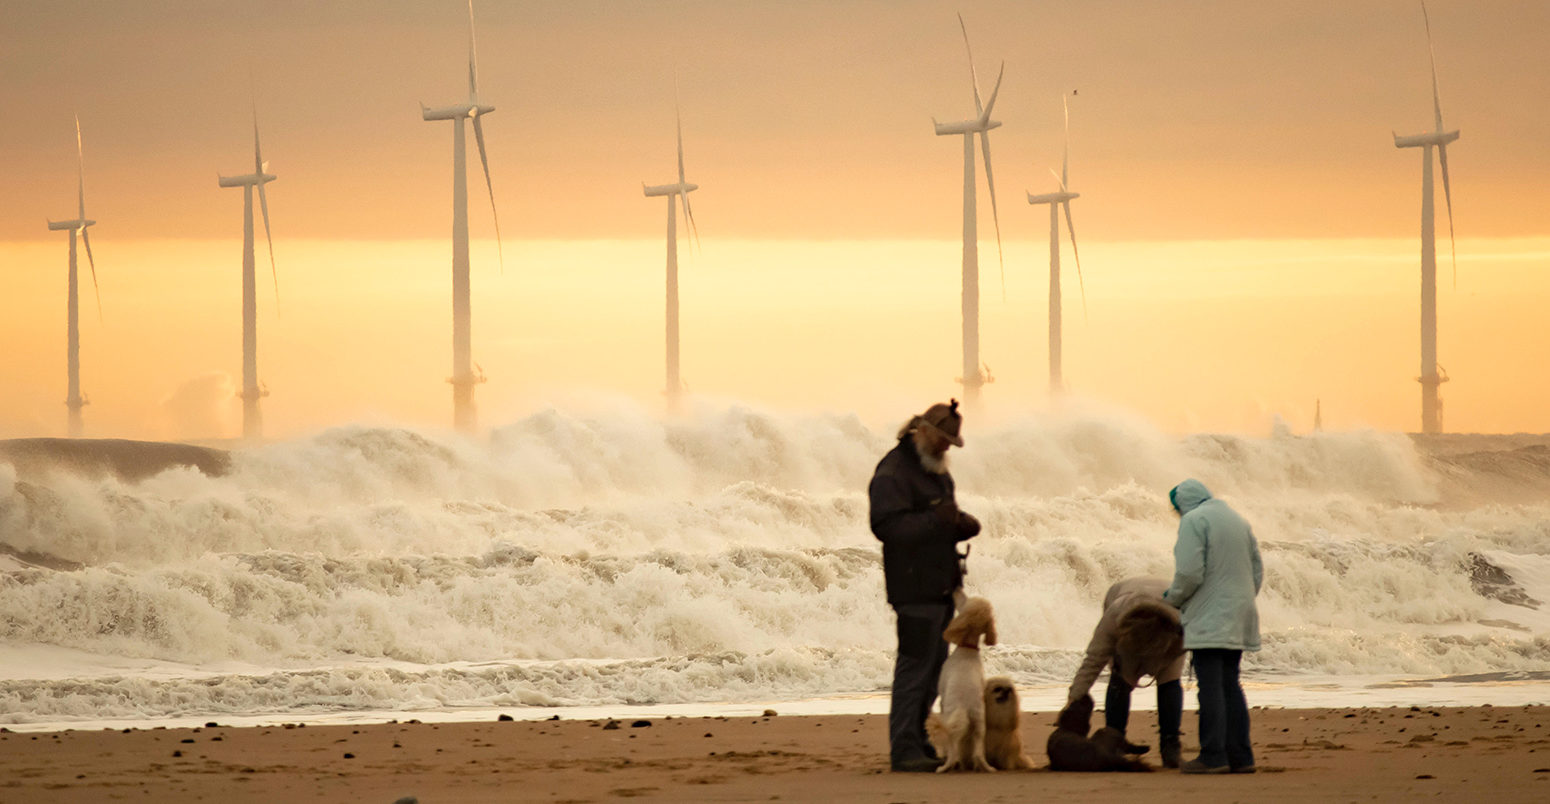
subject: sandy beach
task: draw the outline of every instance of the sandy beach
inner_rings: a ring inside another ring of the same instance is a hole
[[[422,802],[669,800],[734,801],[1267,801],[1543,801],[1550,796],[1550,707],[1481,707],[1463,708],[1255,709],[1253,727],[1259,774],[1197,778],[1161,771],[1148,774],[1066,774],[1043,771],[966,775],[893,774],[886,771],[884,721],[878,716],[768,716],[602,721],[502,721],[473,723],[344,725],[0,733],[0,802],[253,801],[393,802],[410,795]],[[1051,713],[1025,716],[1023,735],[1039,763]],[[1132,722],[1133,735],[1153,735],[1152,712],[1136,712]],[[1192,755],[1192,735],[1185,734],[1186,756]],[[1193,728],[1193,712],[1186,712],[1186,730]]]

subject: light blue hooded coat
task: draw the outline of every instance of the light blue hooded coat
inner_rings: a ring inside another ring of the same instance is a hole
[[[1260,644],[1256,596],[1262,584],[1263,570],[1257,542],[1247,521],[1220,500],[1215,499],[1201,482],[1189,478],[1170,491],[1170,498],[1181,516],[1174,553],[1176,569],[1172,584],[1163,599],[1180,610],[1187,649],[1259,650]]]

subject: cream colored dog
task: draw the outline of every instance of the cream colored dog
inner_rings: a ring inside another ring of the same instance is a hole
[[[984,672],[979,648],[982,636],[986,645],[996,645],[997,639],[991,604],[983,598],[966,598],[944,632],[943,638],[955,646],[943,666],[939,679],[940,715],[932,714],[926,721],[926,729],[933,745],[945,761],[937,772],[996,770],[986,760],[986,713]]]
[[[1010,678],[1003,675],[986,680],[984,690],[984,700],[986,727],[984,749],[987,762],[997,770],[1025,770],[1034,768],[1032,760],[1024,753],[1020,733],[1020,699]]]

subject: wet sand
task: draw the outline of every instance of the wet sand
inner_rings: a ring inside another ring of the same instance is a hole
[[[538,721],[175,729],[0,733],[0,802],[188,801],[393,802],[410,795],[427,804],[446,802],[669,800],[724,801],[1150,801],[1488,801],[1492,804],[1550,800],[1550,707],[1482,707],[1471,708],[1254,710],[1253,730],[1259,772],[1253,775],[1192,777],[1159,770],[1148,774],[1073,774],[1042,771],[963,775],[892,774],[886,771],[885,720],[876,716],[791,716],[600,721]],[[1039,765],[1052,714],[1038,712],[1023,719],[1024,740]],[[1154,737],[1153,713],[1136,712],[1131,725],[1132,737]],[[1186,757],[1193,756],[1192,734],[1185,734]],[[1186,730],[1193,731],[1194,712],[1186,711]]]

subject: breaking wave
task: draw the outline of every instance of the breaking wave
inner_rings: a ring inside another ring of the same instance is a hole
[[[789,416],[732,407],[666,423],[636,410],[588,416],[545,411],[474,440],[404,429],[349,427],[233,453],[225,475],[175,467],[141,480],[0,469],[0,645],[76,652],[103,665],[5,669],[0,698],[12,721],[458,706],[716,702],[873,692],[887,687],[893,644],[892,614],[883,602],[879,551],[866,526],[865,483],[893,436],[849,416]],[[1268,568],[1260,604],[1266,644],[1250,667],[1270,675],[1448,675],[1540,669],[1550,662],[1550,507],[1546,503],[1550,466],[1542,445],[1487,440],[1464,451],[1374,431],[1256,438],[1221,435],[1168,436],[1122,414],[1075,413],[1010,422],[979,434],[954,458],[962,505],[986,523],[969,562],[969,589],[995,602],[1003,644],[986,661],[1026,682],[1060,683],[1075,669],[1107,585],[1125,576],[1170,574],[1174,519],[1165,490],[1185,476],[1199,477],[1253,521]]]

